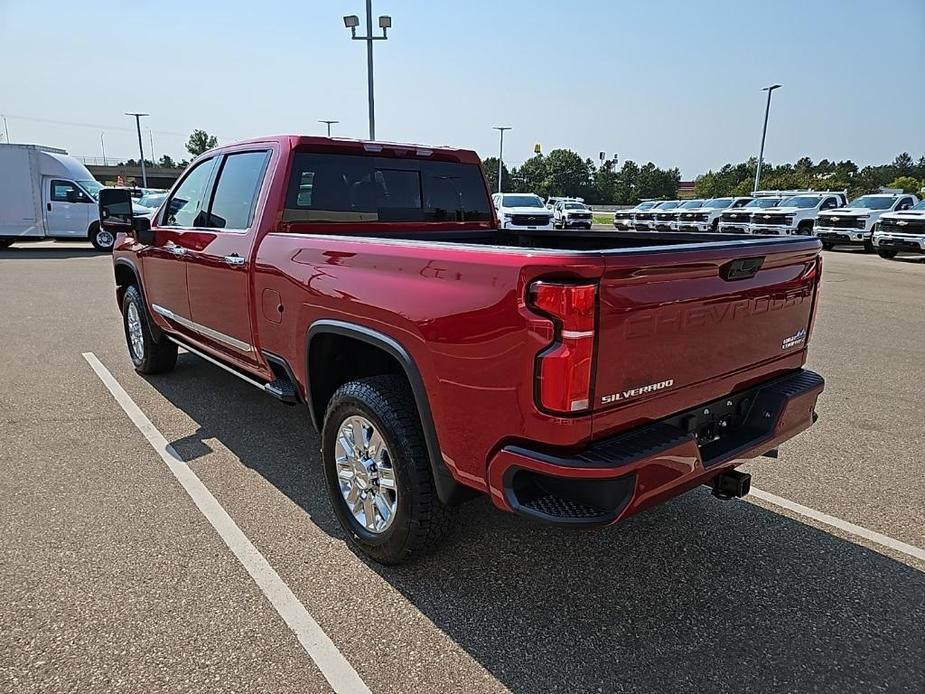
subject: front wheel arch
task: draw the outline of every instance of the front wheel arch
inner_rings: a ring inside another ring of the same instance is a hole
[[[805,235],[807,236],[812,235],[814,226],[813,220],[804,220],[798,224],[797,229],[797,233],[800,235]]]

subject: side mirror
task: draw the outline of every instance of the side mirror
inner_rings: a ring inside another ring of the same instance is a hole
[[[137,241],[145,245],[153,245],[155,238],[155,234],[151,227],[151,220],[147,217],[134,217],[132,220],[132,231]]]
[[[101,228],[114,234],[120,233],[131,233],[133,229],[133,213],[131,196],[129,190],[104,188],[99,192],[99,212]]]

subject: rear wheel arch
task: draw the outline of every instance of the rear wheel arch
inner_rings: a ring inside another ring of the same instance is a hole
[[[307,332],[305,352],[306,382],[305,386],[306,400],[314,426],[320,433],[328,403],[339,387],[346,383],[367,377],[390,374],[401,376],[407,381],[413,395],[425,440],[438,496],[445,504],[456,505],[476,494],[455,480],[444,463],[424,382],[416,363],[406,348],[392,337],[358,324],[325,319],[314,322]]]

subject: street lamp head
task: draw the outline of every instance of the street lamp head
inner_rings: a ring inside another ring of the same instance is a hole
[[[352,30],[359,26],[359,20],[358,16],[354,15],[350,15],[348,16],[344,16],[343,20],[345,27]]]
[[[779,88],[783,86],[779,84],[775,84],[761,89],[764,91],[769,91],[769,92]]]
[[[390,16],[380,16],[378,20],[379,27],[383,29],[392,28],[392,20]]]

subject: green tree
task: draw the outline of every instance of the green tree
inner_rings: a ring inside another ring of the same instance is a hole
[[[906,193],[918,193],[925,185],[925,181],[920,181],[911,176],[901,176],[896,178],[887,184],[886,187],[890,188],[901,189]]]
[[[176,164],[170,156],[165,154],[160,159],[158,162],[158,166],[166,168],[176,168]]]
[[[517,183],[519,192],[531,192],[545,198],[551,194],[548,189],[546,181],[546,159],[542,154],[538,154],[524,162],[517,170]]]
[[[200,129],[196,129],[191,134],[186,144],[186,147],[190,154],[196,157],[210,149],[214,148],[218,143],[217,137],[210,135],[205,131]]]
[[[489,183],[492,193],[498,192],[498,165],[499,161],[497,157],[488,157],[482,161],[482,165]],[[502,182],[505,191],[512,191],[512,181],[511,174],[506,165],[502,165]]]
[[[907,152],[903,152],[895,158],[892,165],[898,175],[912,175],[915,166],[913,158]]]
[[[591,180],[591,172],[588,160],[582,160],[578,154],[570,150],[564,149],[556,149],[551,151],[545,159],[546,176],[544,181],[549,195],[558,196],[583,196],[589,192]]]
[[[593,174],[593,193],[589,201],[596,204],[608,204],[615,203],[617,199],[617,189],[620,175],[616,168],[616,162],[613,160],[606,160]]]
[[[626,160],[620,170],[615,187],[615,199],[613,203],[623,205],[634,204],[639,201],[639,195],[637,189],[640,168],[633,160]]]

